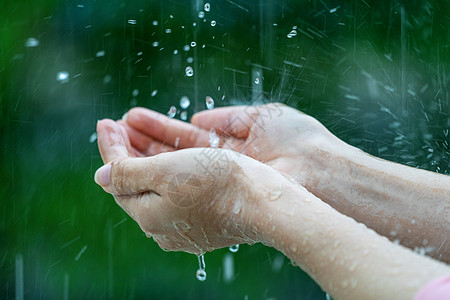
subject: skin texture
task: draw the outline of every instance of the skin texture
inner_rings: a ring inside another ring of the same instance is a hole
[[[395,241],[445,262],[450,262],[450,243],[446,237],[450,236],[450,177],[389,162],[371,156],[345,143],[332,134],[317,120],[296,110],[281,104],[270,104],[256,107],[240,106],[220,108],[201,112],[194,115],[191,120],[191,124],[167,118],[166,116],[144,108],[133,108],[128,112],[126,121],[119,122],[129,135],[132,150],[141,156],[153,155],[164,152],[193,147],[208,147],[209,129],[214,128],[220,137],[220,148],[233,150],[249,156],[272,167],[288,179],[301,185],[340,212],[353,218]]]
[[[340,213],[299,185],[291,181],[271,167],[249,157],[230,150],[201,148],[188,149],[143,157],[136,157],[140,151],[135,148],[125,128],[112,120],[102,120],[97,126],[99,148],[105,165],[96,171],[95,180],[107,192],[112,194],[119,205],[138,223],[142,230],[150,236],[163,248],[174,251],[184,251],[198,254],[239,243],[251,243],[260,242],[280,250],[303,269],[336,299],[411,299],[427,283],[435,278],[450,273],[450,267],[431,259],[417,254],[408,249],[390,242],[362,224]],[[214,158],[205,160],[205,151]]]

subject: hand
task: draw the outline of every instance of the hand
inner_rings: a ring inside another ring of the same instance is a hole
[[[111,120],[102,120],[97,126],[99,148],[105,163],[112,162],[99,169],[96,174],[96,182],[102,186],[106,192],[113,194],[116,201],[139,225],[146,234],[153,237],[160,247],[174,251],[184,251],[198,254],[240,243],[254,243],[262,240],[257,228],[259,224],[263,220],[259,213],[263,211],[262,199],[277,199],[289,183],[286,179],[271,168],[250,158],[230,150],[205,148],[189,149],[160,154],[145,158],[137,158],[139,152],[131,146],[127,132],[122,126]]]
[[[276,103],[260,106],[239,106],[220,108],[199,112],[192,117],[191,124],[168,118],[166,116],[144,108],[133,108],[128,112],[124,125],[130,137],[131,144],[135,150],[143,155],[152,155],[167,151],[172,151],[178,148],[209,147],[209,129],[214,128],[221,140],[220,144],[221,148],[230,149],[245,154],[272,167],[290,179],[306,186],[314,171],[317,166],[317,160],[324,159],[319,153],[325,153],[323,149],[337,149],[347,145],[332,134],[317,120],[303,113],[284,105]]]

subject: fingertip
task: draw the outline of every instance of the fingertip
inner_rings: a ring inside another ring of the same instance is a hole
[[[98,169],[95,173],[94,177],[94,181],[99,185],[103,187],[106,187],[110,185],[111,181],[111,164],[106,164],[108,165],[104,165]]]

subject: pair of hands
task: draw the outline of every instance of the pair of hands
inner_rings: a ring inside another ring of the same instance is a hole
[[[236,106],[205,111],[195,114],[189,124],[143,108],[132,108],[124,119],[119,121],[103,120],[97,124],[99,150],[105,165],[96,172],[96,180],[107,192],[113,194],[116,201],[139,225],[146,234],[153,237],[160,247],[174,251],[185,251],[197,254],[240,243],[267,242],[258,225],[266,218],[264,211],[264,201],[277,200],[286,189],[300,189],[308,181],[317,149],[342,143],[315,119],[282,104],[270,104],[261,106]],[[213,127],[220,139],[220,149],[209,148],[209,134]]]

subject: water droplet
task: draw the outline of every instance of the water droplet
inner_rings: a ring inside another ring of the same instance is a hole
[[[199,257],[198,258],[199,268],[196,273],[196,276],[199,281],[204,281],[206,280],[206,276],[204,256],[205,255],[201,254],[197,256]]]
[[[103,83],[106,84],[110,83],[112,79],[112,76],[110,75],[106,75],[103,80]]]
[[[297,36],[297,31],[295,29],[291,30],[288,34],[287,37],[290,38]]]
[[[205,3],[204,6],[204,11],[209,12],[210,10],[210,4],[209,3]]]
[[[156,89],[152,91],[151,96],[153,97],[157,95],[158,91],[158,89],[157,91]]]
[[[190,45],[191,47],[195,47],[196,46],[196,42],[194,41],[192,41]]]
[[[187,59],[187,63],[192,63],[193,62],[193,58],[192,57],[188,57]]]
[[[212,27],[216,26],[216,21],[214,20],[211,21],[211,25]]]
[[[134,89],[132,92],[132,96],[135,97],[137,97],[139,94],[139,90],[138,89]]]
[[[185,45],[184,47],[183,45],[183,50],[186,52],[190,50],[190,46],[189,45]]]
[[[154,41],[152,44],[153,47],[158,47],[159,46],[159,42],[158,41]]]
[[[185,72],[186,76],[191,77],[194,75],[194,72],[192,67],[191,66],[187,66],[185,70]]]
[[[272,270],[275,272],[279,272],[283,266],[284,262],[284,256],[280,254],[278,254],[274,259],[272,265]]]
[[[170,28],[168,28],[165,30],[166,34],[170,34],[172,32]]]
[[[209,96],[207,96],[205,101],[206,103],[207,110],[208,109],[213,109],[214,107],[214,100]]]
[[[97,51],[96,56],[97,57],[101,57],[105,56],[105,51],[103,50],[99,50],[101,51]]]
[[[332,13],[334,13],[341,7],[339,6],[336,7],[332,9],[331,8],[329,12]]]
[[[93,133],[92,133],[89,139],[90,144],[91,143],[94,143],[97,139],[97,133],[95,132]]]
[[[60,83],[65,83],[69,81],[69,73],[65,71],[62,71],[57,73],[57,78],[56,76],[57,81],[62,82]]]
[[[205,13],[204,11],[203,11],[199,11],[198,13],[198,17],[202,19],[203,17],[204,19]]]
[[[196,273],[196,278],[200,281],[205,281],[207,277],[206,271],[201,269],[198,269]]]
[[[176,48],[173,52],[174,55],[178,54],[178,50]]]
[[[238,252],[239,248],[239,244],[235,244],[237,245],[230,246],[229,249],[230,252],[234,253]]]
[[[174,118],[177,112],[177,110],[175,106],[171,106],[167,114],[168,117],[170,118]]]
[[[210,128],[209,137],[209,143],[211,148],[218,148],[220,141],[219,137],[216,134],[216,130],[215,132],[214,128]]]
[[[130,19],[129,18],[128,23],[132,25],[136,25],[137,23],[137,21],[133,19]]]
[[[256,85],[257,83],[257,86],[260,82],[260,79],[258,77],[254,79],[256,80],[254,81]]]
[[[327,292],[326,295],[326,300],[332,300],[329,294]]]
[[[27,39],[25,43],[25,47],[35,47],[39,46],[39,40],[38,40],[35,38],[31,37]]]
[[[180,114],[180,119],[184,121],[186,121],[188,117],[188,115],[187,111],[182,111]]]
[[[182,96],[180,100],[180,103],[179,104],[182,109],[187,109],[190,105],[190,99],[186,96]]]
[[[158,25],[158,21],[154,20],[152,23],[153,26],[157,26]]]

